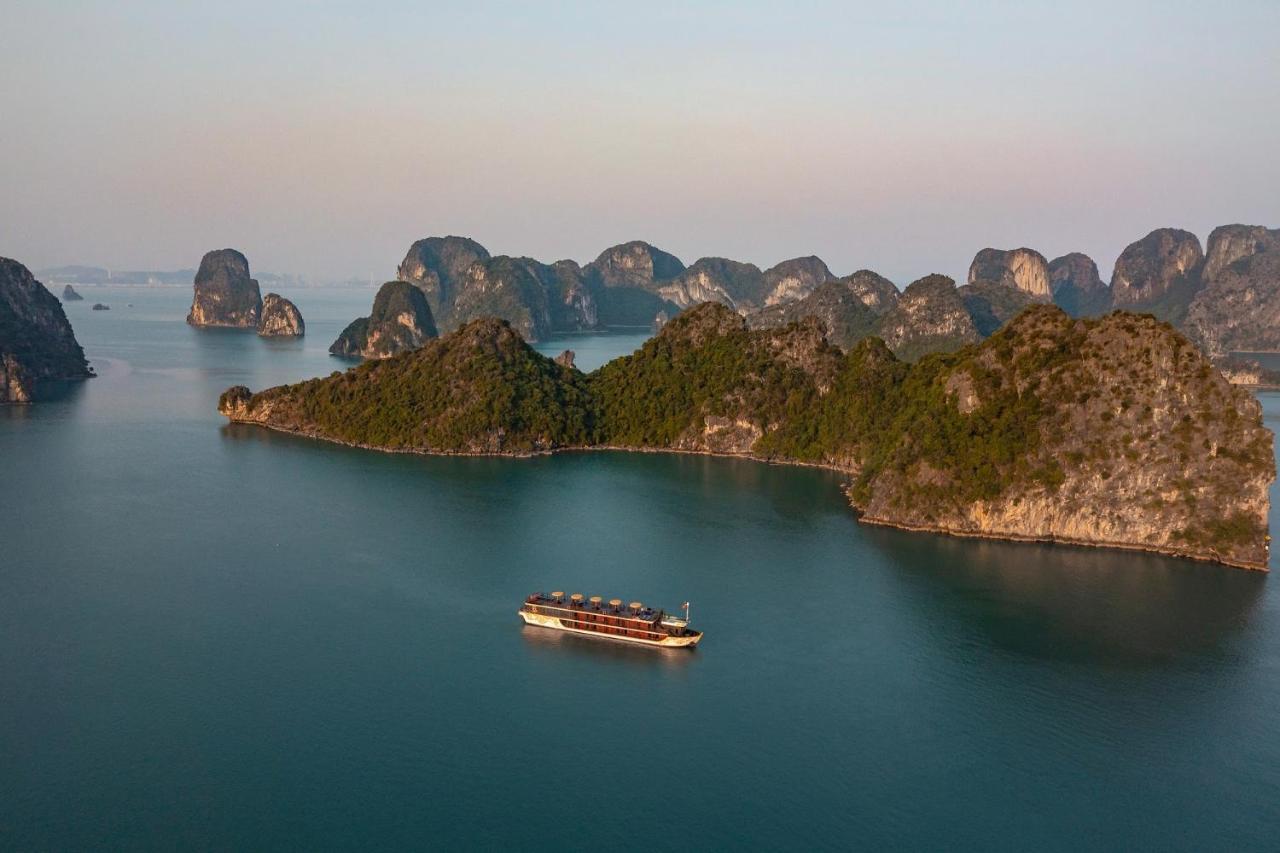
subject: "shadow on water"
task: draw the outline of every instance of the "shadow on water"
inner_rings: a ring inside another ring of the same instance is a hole
[[[650,669],[681,669],[694,665],[699,654],[696,650],[664,648],[638,647],[621,642],[585,637],[525,624],[522,628],[522,638],[531,654],[539,656],[552,656],[614,667],[630,667]]]
[[[87,382],[98,380],[98,376],[84,379],[72,380],[47,380],[40,382],[37,388],[34,403],[6,404],[0,405],[0,416],[7,420],[18,421],[25,420],[40,415],[42,411],[47,412],[50,407],[55,407],[60,411],[67,407],[73,407],[79,404],[85,397]]]
[[[473,480],[476,476],[506,478],[524,476],[549,476],[551,472],[598,466],[625,491],[674,489],[684,493],[693,488],[710,500],[722,500],[725,491],[757,495],[766,500],[778,516],[795,521],[812,522],[821,510],[853,517],[842,488],[847,476],[825,469],[771,464],[754,460],[681,453],[655,453],[605,450],[573,451],[527,458],[492,456],[441,456],[387,453],[348,446],[246,424],[228,423],[219,428],[224,441],[254,443],[281,449],[328,454],[344,451],[367,460],[370,466],[388,465],[398,473],[416,471],[444,480]]]
[[[877,548],[912,598],[931,615],[939,612],[956,621],[978,641],[1020,655],[1057,661],[1120,666],[1162,665],[1188,657],[1220,655],[1242,633],[1258,605],[1267,581],[1264,574],[1151,554],[1073,546],[974,540],[864,526],[863,535]]]
[[[304,349],[305,345],[305,341],[304,337],[292,336],[266,336],[259,339],[262,346],[269,351],[277,352],[300,351]]]

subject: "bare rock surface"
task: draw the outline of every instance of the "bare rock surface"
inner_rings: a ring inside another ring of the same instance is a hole
[[[1213,357],[1222,357],[1236,351],[1257,352],[1280,352],[1280,231],[1256,226],[1230,225],[1215,229],[1210,235],[1204,271],[1204,286],[1196,294],[1189,307],[1184,325],[1188,335]]]
[[[1112,301],[1109,286],[1101,280],[1096,263],[1087,255],[1076,251],[1052,260],[1048,266],[1053,301],[1071,316],[1095,316],[1103,314],[1110,310]]]
[[[915,281],[904,290],[893,309],[880,322],[878,334],[898,357],[911,362],[929,353],[950,351],[979,340],[980,335],[953,280],[945,276],[934,274]]]
[[[425,294],[417,287],[407,282],[395,281],[383,284],[376,295],[370,316],[357,319],[347,326],[328,351],[333,355],[371,359],[381,359],[421,347],[430,339],[438,335]]]
[[[1047,260],[1037,251],[1026,248],[1007,250],[987,248],[978,252],[972,262],[968,273],[967,284],[985,281],[1007,284],[1034,297],[1048,301],[1051,297]]]
[[[37,399],[39,385],[43,382],[85,378],[93,375],[59,300],[40,283],[23,264],[9,258],[0,258],[0,403],[27,403]]]
[[[248,261],[242,253],[233,249],[222,249],[209,252],[203,257],[194,279],[193,302],[187,318],[188,323],[195,326],[211,326],[257,328],[261,314],[262,302],[258,281],[250,277]]]
[[[269,293],[264,297],[261,315],[258,326],[258,335],[265,337],[302,337],[305,333],[305,324],[301,314],[293,302],[275,293]]]
[[[1143,238],[1127,246],[1116,261],[1111,281],[1112,302],[1115,307],[1149,312],[1161,319],[1180,324],[1192,299],[1201,286],[1200,274],[1204,258],[1199,239],[1192,233],[1180,229],[1162,228],[1153,231]]]

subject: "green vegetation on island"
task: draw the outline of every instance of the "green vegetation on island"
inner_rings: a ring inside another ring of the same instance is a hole
[[[846,353],[829,343],[816,320],[754,331],[731,309],[711,302],[683,312],[639,350],[586,375],[536,353],[503,320],[479,319],[414,351],[321,379],[253,394],[243,387],[228,390],[219,407],[231,419],[355,444],[401,451],[511,454],[599,446],[736,454],[765,460],[825,465],[850,473],[850,498],[867,521],[963,534],[1115,545],[1184,554],[1257,568],[1266,566],[1267,487],[1274,478],[1271,433],[1263,427],[1257,400],[1229,384],[1195,347],[1165,322],[1121,311],[1100,319],[1072,319],[1053,305],[1032,305],[984,342],[904,363],[878,338],[864,338]]]

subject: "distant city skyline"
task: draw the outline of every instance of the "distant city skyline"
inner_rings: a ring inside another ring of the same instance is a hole
[[[1170,3],[899,5],[717,3],[629,5],[564,3],[546,9],[491,2],[461,7],[387,2],[330,6],[230,3],[192,7],[150,2],[7,5],[0,43],[0,107],[7,121],[0,143],[0,252],[35,269],[75,264],[158,270],[192,269],[209,249],[235,246],[253,267],[320,280],[390,278],[412,240],[429,235],[468,234],[496,253],[588,262],[609,245],[642,238],[688,262],[719,255],[767,267],[786,258],[816,253],[839,275],[870,267],[902,286],[932,271],[962,279],[974,252],[986,246],[1035,248],[1049,257],[1080,250],[1094,257],[1105,280],[1120,249],[1158,226],[1184,227],[1205,240],[1213,226],[1235,222],[1280,226],[1280,119],[1271,94],[1280,90],[1280,4],[1243,2],[1216,9]]]

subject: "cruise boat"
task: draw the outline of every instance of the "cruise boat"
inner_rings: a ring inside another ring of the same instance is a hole
[[[664,648],[695,648],[703,633],[689,627],[688,603],[683,604],[684,618],[647,607],[642,602],[634,601],[624,606],[620,598],[606,602],[599,596],[585,597],[580,592],[566,596],[562,591],[548,593],[541,592],[530,594],[517,612],[526,624],[598,638]]]

